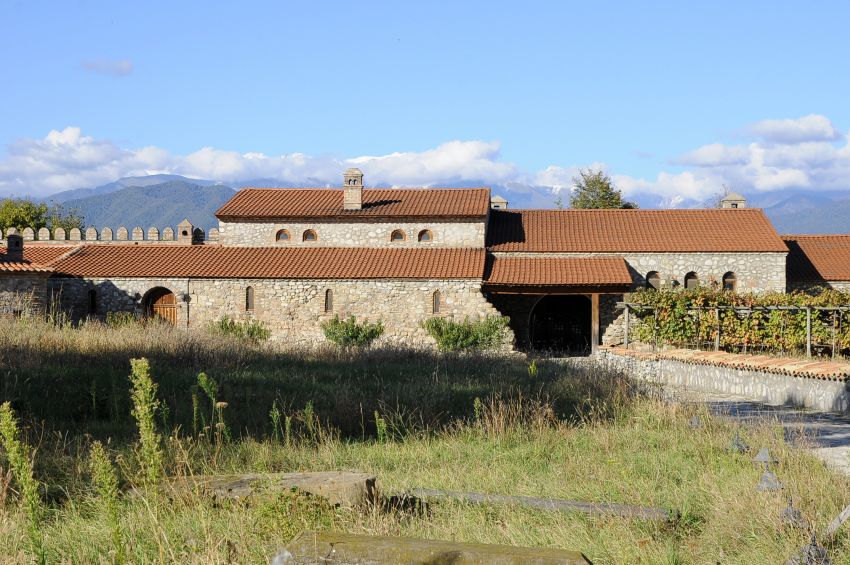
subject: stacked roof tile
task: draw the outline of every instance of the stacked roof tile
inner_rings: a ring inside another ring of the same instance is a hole
[[[272,189],[250,188],[241,190],[216,212],[216,216],[225,221],[243,219],[317,219],[338,218],[357,219],[394,218],[486,218],[490,203],[490,190],[485,188],[461,189],[363,189],[362,210],[347,210],[343,208],[343,189]]]
[[[484,282],[489,286],[531,286],[586,287],[593,286],[628,287],[633,282],[623,257],[555,258],[496,256],[488,259]]]
[[[789,250],[787,261],[787,279],[789,283],[797,283],[801,284],[812,283],[822,283],[826,281],[850,281],[850,235],[787,235],[782,237]]]
[[[493,251],[557,252],[608,252],[619,253],[644,252],[787,252],[785,245],[763,212],[758,209],[691,209],[683,210],[492,210],[486,244]]]

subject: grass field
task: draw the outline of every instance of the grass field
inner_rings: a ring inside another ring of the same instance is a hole
[[[375,351],[357,355],[325,351],[307,355],[250,345],[226,338],[155,326],[109,329],[96,325],[76,329],[25,321],[0,325],[0,401],[9,401],[34,460],[33,476],[39,483],[37,521],[21,493],[21,483],[6,473],[11,457],[0,448],[0,562],[31,562],[41,544],[47,562],[263,562],[304,528],[573,549],[582,551],[595,563],[782,563],[807,541],[807,534],[781,526],[779,515],[790,493],[809,521],[821,528],[850,501],[850,483],[805,452],[786,446],[781,427],[766,425],[741,430],[748,444],[769,447],[780,462],[775,470],[786,487],[783,493],[760,493],[754,489],[761,472],[747,457],[726,451],[735,429],[732,423],[713,419],[698,407],[667,403],[623,377],[588,366],[540,363],[531,369],[525,359],[490,356],[438,356],[400,351]],[[389,494],[417,487],[661,506],[681,512],[681,519],[673,524],[450,502],[434,505],[429,516],[332,508],[317,499],[289,493],[255,503],[214,505],[195,496],[171,500],[144,486],[145,457],[140,449],[130,390],[130,358],[148,357],[162,408],[154,413],[167,475],[310,470],[358,470],[376,474]],[[113,503],[88,462],[94,441],[103,442],[123,493],[133,486],[145,489],[145,496],[119,495]],[[829,547],[834,563],[850,563],[850,538],[845,531]],[[197,379],[202,370],[216,385],[216,407]],[[696,412],[705,425],[693,430],[687,423]]]

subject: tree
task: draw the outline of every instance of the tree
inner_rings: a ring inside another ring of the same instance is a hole
[[[611,178],[602,171],[588,168],[579,172],[579,176],[573,178],[573,189],[570,198],[570,206],[574,209],[629,209],[638,208],[637,204],[624,200],[621,191],[614,186]]]
[[[36,231],[44,226],[50,229],[62,227],[67,231],[73,228],[84,229],[84,219],[76,209],[65,209],[61,204],[55,203],[49,204],[41,202],[37,203],[28,199],[8,198],[0,201],[0,229],[5,230],[10,227],[14,227],[19,230],[29,227]]]
[[[708,208],[722,208],[722,202],[724,198],[730,194],[731,190],[726,184],[721,185],[721,190],[713,194],[703,202],[703,207]]]

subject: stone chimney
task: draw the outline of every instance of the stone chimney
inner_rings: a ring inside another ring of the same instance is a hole
[[[734,192],[730,192],[720,200],[721,208],[733,209],[742,208],[746,208],[747,204],[746,200],[743,196],[739,194]]]
[[[9,234],[7,237],[7,243],[6,256],[11,261],[23,261],[23,239],[21,235],[15,234]]]
[[[491,198],[491,209],[508,209],[508,201],[502,197],[497,195]]]
[[[177,241],[186,244],[192,244],[194,239],[194,227],[188,219],[185,219],[177,225]]]
[[[345,210],[358,210],[362,209],[363,175],[362,171],[357,168],[349,168],[344,173],[344,201],[343,206]]]

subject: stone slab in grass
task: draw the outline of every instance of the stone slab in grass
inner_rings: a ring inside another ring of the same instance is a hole
[[[324,498],[333,505],[348,506],[356,506],[377,503],[380,495],[379,484],[376,476],[365,473],[334,471],[305,472],[187,477],[173,480],[170,485],[176,493],[185,492],[194,492],[210,498],[216,501],[231,499],[246,499],[258,495],[266,495],[289,491],[295,489]]]
[[[591,562],[579,552],[549,548],[534,548],[423,539],[404,537],[374,536],[346,533],[305,531],[298,536],[281,552],[272,559],[273,565],[313,565],[335,563],[343,563],[353,565],[382,565],[386,564],[413,565],[485,565],[585,565]]]

